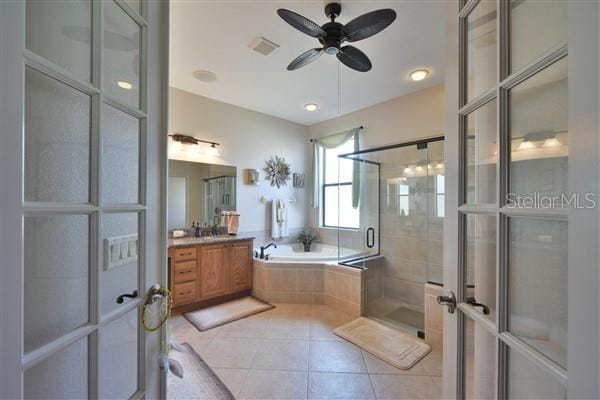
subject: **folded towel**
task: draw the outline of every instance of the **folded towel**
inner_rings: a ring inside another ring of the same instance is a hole
[[[271,235],[273,239],[276,239],[288,237],[287,210],[285,200],[279,199],[274,199],[272,202],[271,225]]]
[[[285,221],[285,201],[281,200],[277,200],[277,222],[280,223],[284,221]]]

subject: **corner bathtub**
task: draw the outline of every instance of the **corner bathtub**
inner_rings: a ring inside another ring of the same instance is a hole
[[[299,243],[297,244],[282,244],[275,248],[272,247],[265,250],[265,254],[269,254],[269,261],[284,263],[288,262],[293,263],[337,263],[339,255],[343,258],[347,258],[352,255],[356,256],[360,256],[360,251],[347,248],[340,248],[340,255],[337,246],[317,243],[312,244],[310,252],[304,252],[303,245]],[[260,254],[260,247],[256,251]]]

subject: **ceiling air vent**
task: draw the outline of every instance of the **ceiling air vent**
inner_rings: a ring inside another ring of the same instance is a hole
[[[273,51],[281,46],[263,37],[259,37],[250,43],[248,47],[257,52],[263,55],[269,55]]]

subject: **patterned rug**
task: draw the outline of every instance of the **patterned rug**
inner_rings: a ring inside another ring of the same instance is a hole
[[[180,352],[171,349],[169,354],[170,358],[179,362],[183,370],[183,378],[180,378],[168,372],[167,383],[167,398],[178,400],[202,399],[209,400],[235,400],[233,395],[221,380],[193,349],[188,343],[184,343],[180,346],[185,350]]]

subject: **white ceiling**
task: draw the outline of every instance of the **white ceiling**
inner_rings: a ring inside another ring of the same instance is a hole
[[[276,2],[266,1],[192,1],[171,1],[170,74],[171,86],[225,102],[303,124],[309,125],[360,109],[443,82],[444,1],[377,1],[343,2],[342,14],[337,21],[343,24],[364,13],[379,8],[394,8],[398,15],[396,21],[384,31],[370,38],[353,43],[370,57],[374,68],[366,73],[356,72],[340,64],[340,109],[338,114],[338,63],[335,56],[325,55],[304,68],[291,72],[286,70],[287,65],[297,56],[310,48],[319,47],[317,40],[301,33],[284,22],[276,13],[277,8],[287,8],[299,13],[321,25],[327,21],[323,10],[325,2],[293,1]],[[247,45],[260,35],[282,46],[266,56],[253,51]],[[418,83],[407,80],[407,73],[418,67],[426,67],[432,70],[430,78]],[[210,70],[218,75],[216,83],[202,83],[191,75],[194,70]],[[311,102],[319,104],[320,109],[308,113],[303,106]]]

